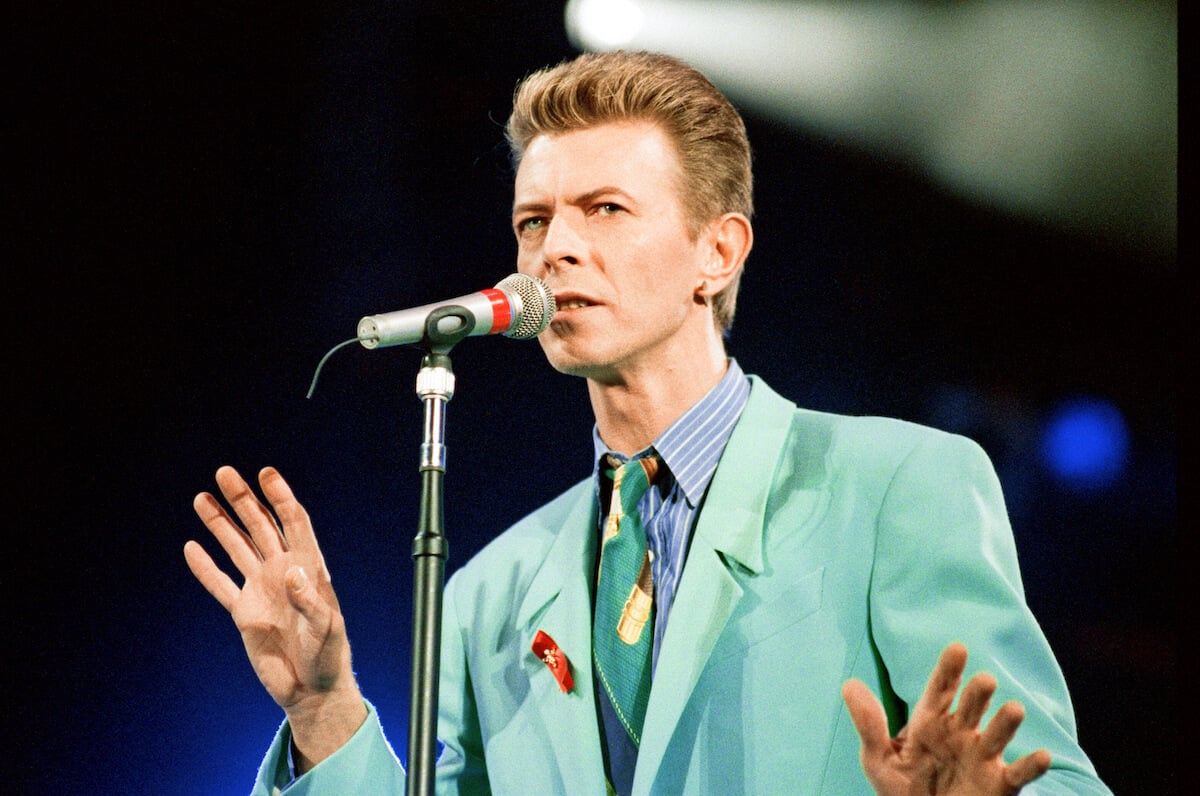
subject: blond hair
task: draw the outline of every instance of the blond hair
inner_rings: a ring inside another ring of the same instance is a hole
[[[649,121],[662,127],[675,148],[681,169],[682,184],[678,186],[691,236],[695,237],[706,223],[728,212],[738,212],[750,218],[753,213],[751,151],[742,117],[717,88],[697,70],[670,56],[655,53],[618,51],[603,53],[587,53],[528,75],[517,87],[506,131],[514,168],[518,166],[530,142],[539,135],[551,135],[619,121]],[[732,325],[741,270],[732,282],[713,298],[714,323],[723,332]]]

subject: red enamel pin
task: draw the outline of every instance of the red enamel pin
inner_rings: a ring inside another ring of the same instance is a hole
[[[574,684],[570,669],[570,664],[567,657],[552,638],[542,630],[538,630],[531,648],[534,654],[547,665],[559,685],[561,691],[565,693],[571,690]]]

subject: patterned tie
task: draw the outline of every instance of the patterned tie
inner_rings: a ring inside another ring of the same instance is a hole
[[[593,629],[594,662],[600,683],[635,748],[639,745],[650,690],[653,630],[653,584],[645,531],[637,509],[638,503],[658,472],[659,459],[647,457],[625,463],[614,471],[611,503],[603,534]]]

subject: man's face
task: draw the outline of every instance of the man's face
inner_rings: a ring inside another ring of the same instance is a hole
[[[626,121],[534,139],[527,148],[515,179],[513,222],[518,243],[517,270],[544,280],[555,294],[559,309],[548,329],[538,337],[551,364],[558,370],[608,383],[687,360],[687,350],[703,344],[700,335],[711,332],[711,314],[692,297],[712,252],[704,234],[691,241],[678,191],[680,167],[671,142],[656,124]]]

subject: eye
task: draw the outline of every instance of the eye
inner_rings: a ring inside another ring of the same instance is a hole
[[[546,220],[544,217],[536,217],[521,218],[515,225],[517,233],[520,234],[537,231],[545,226]]]
[[[605,202],[597,205],[591,210],[594,214],[602,216],[612,216],[624,212],[625,208],[621,205],[613,202]]]

